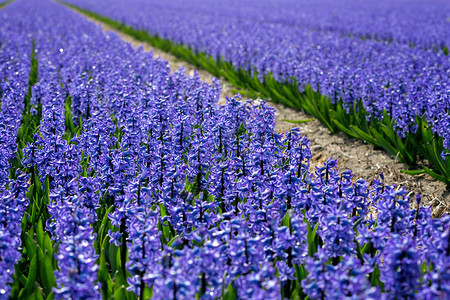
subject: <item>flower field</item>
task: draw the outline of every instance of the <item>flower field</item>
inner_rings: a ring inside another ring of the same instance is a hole
[[[409,10],[403,10],[404,0],[392,6],[392,1],[347,1],[348,5],[341,6],[341,0],[333,5],[326,1],[283,1],[285,9],[278,9],[281,4],[274,4],[270,1],[245,1],[246,5],[238,5],[238,1],[214,1],[206,6],[203,1],[169,0],[170,5],[147,0],[115,1],[70,0],[66,2],[85,9],[93,18],[99,18],[124,31],[205,69],[219,77],[223,77],[237,86],[256,91],[273,100],[305,111],[319,119],[333,132],[340,130],[351,136],[383,148],[411,167],[410,174],[426,173],[446,183],[450,184],[450,163],[446,158],[450,148],[449,88],[450,84],[448,47],[450,32],[447,16],[450,9],[447,1],[408,1]],[[335,17],[336,11],[353,17]],[[429,165],[422,165],[421,159],[428,159]],[[350,24],[363,25],[356,30]],[[360,13],[354,15],[355,3]],[[324,14],[320,7],[327,7]],[[386,12],[387,8],[392,9],[391,14]]]
[[[410,174],[426,173],[448,184],[450,179],[450,98],[450,80],[448,4],[437,0],[425,7],[415,0],[407,11],[402,9],[403,0],[390,7],[388,1],[377,2],[377,13],[368,18],[365,4],[353,0],[340,7],[328,0],[298,2],[283,0],[283,10],[274,10],[272,2],[249,1],[238,7],[238,1],[163,1],[130,0],[125,2],[74,0],[68,2],[16,0],[7,2],[0,11],[0,193],[0,299],[448,299],[450,295],[450,217],[432,218],[430,207],[420,206],[422,196],[386,183],[383,173],[370,182],[353,176],[351,170],[339,170],[335,159],[329,158],[319,167],[310,167],[313,154],[309,141],[297,128],[283,134],[275,133],[275,109],[265,102],[242,101],[239,95],[220,104],[221,82],[214,78],[212,85],[201,80],[199,75],[188,76],[183,68],[171,73],[169,63],[123,41],[116,33],[106,32],[73,9],[106,23],[207,70],[256,95],[304,110],[322,121],[333,132],[340,131],[385,149],[411,167]],[[329,7],[325,14],[320,14],[320,7]],[[304,14],[295,12],[306,6]]]

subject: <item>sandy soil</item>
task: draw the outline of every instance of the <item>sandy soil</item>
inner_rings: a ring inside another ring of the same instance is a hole
[[[276,110],[276,131],[282,133],[298,126],[302,133],[310,140],[310,144],[313,154],[312,167],[321,165],[330,157],[337,159],[340,170],[352,169],[355,179],[363,178],[369,182],[375,178],[379,179],[379,173],[383,172],[386,184],[406,187],[413,200],[416,193],[421,193],[423,206],[432,205],[434,217],[440,217],[446,212],[450,212],[450,190],[442,183],[425,174],[417,176],[412,176],[401,173],[400,170],[408,168],[403,164],[398,162],[394,157],[382,150],[377,150],[372,146],[361,141],[349,138],[344,133],[332,134],[317,120],[302,124],[291,124],[282,120],[302,120],[312,118],[302,112],[272,102],[270,103]],[[173,72],[182,66],[186,68],[188,74],[193,75],[194,70],[198,72],[202,80],[211,83],[212,74],[178,59],[174,56],[119,32],[104,24],[87,17],[93,22],[100,25],[105,31],[111,31],[116,33],[125,41],[136,47],[143,47],[145,51],[153,51],[154,57],[160,57],[168,61]],[[222,87],[221,102],[225,102],[226,97],[232,97],[236,95],[231,91],[237,89],[220,77]],[[414,200],[412,206],[416,205]]]

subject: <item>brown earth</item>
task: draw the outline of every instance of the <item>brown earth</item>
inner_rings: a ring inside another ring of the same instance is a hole
[[[275,103],[269,102],[276,110],[276,131],[281,134],[299,126],[302,133],[309,139],[313,157],[311,162],[312,167],[322,165],[330,157],[338,160],[338,166],[340,170],[352,170],[355,178],[362,178],[370,182],[374,178],[379,179],[380,171],[385,175],[385,184],[403,186],[408,190],[412,200],[417,192],[422,195],[422,205],[426,206],[431,205],[433,209],[433,216],[438,217],[450,212],[450,191],[445,184],[426,174],[411,176],[400,172],[400,170],[408,168],[403,164],[398,162],[394,157],[382,150],[375,149],[372,145],[348,137],[343,133],[332,134],[317,120],[302,124],[293,124],[283,120],[302,120],[312,118],[303,112]],[[172,72],[183,66],[189,75],[193,75],[196,70],[204,82],[212,83],[213,75],[204,70],[180,60],[169,54],[120,32],[106,25],[74,11],[84,17],[101,26],[103,30],[116,33],[125,41],[136,47],[142,47],[146,51],[152,51],[155,57],[160,57],[169,62]],[[221,77],[220,79],[222,87],[220,102],[224,103],[227,97],[235,96],[234,90],[238,90]],[[411,206],[416,207],[414,200]],[[243,97],[244,101],[248,99]]]

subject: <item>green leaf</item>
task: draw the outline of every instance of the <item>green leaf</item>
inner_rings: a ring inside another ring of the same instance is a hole
[[[35,180],[34,184],[36,192],[36,195],[39,199],[40,195],[41,197],[43,192],[42,190],[42,186],[39,179],[37,175],[36,175],[34,179]]]
[[[379,146],[383,147],[384,149],[392,155],[395,156],[399,156],[400,161],[403,161],[403,159],[399,153],[399,151],[387,141],[382,137],[382,135],[373,128],[371,128],[371,132],[374,137],[376,140]]]
[[[122,262],[121,256],[122,252],[122,247],[124,246],[121,246],[119,251],[116,252],[116,267],[119,272],[122,275],[120,276],[126,277],[126,274],[122,274],[122,263],[124,264],[127,262]]]
[[[271,91],[273,95],[272,100],[277,103],[281,103],[292,108],[296,108],[296,106],[292,101],[285,97],[277,91],[275,89],[271,90]]]
[[[115,281],[114,293],[113,298],[115,300],[119,300],[128,299],[126,291],[126,283],[124,277],[123,277],[121,272],[117,271],[114,279]]]
[[[335,129],[330,122],[332,121],[329,118],[330,110],[327,108],[325,109],[319,105],[318,105],[317,101],[313,95],[313,98],[309,98],[312,105],[312,110],[310,113],[317,118],[323,123],[325,124],[332,134],[336,131]],[[321,109],[325,111],[323,113],[320,108],[323,108]]]
[[[244,132],[245,130],[243,123],[242,122],[239,126],[237,131],[236,134],[237,137],[241,136]]]
[[[109,243],[108,245],[108,249],[107,256],[110,263],[111,268],[113,273],[117,271],[119,267],[117,265],[116,261],[117,253],[119,249],[119,247],[114,245],[114,244]]]
[[[282,90],[285,95],[295,104],[296,108],[301,108],[300,97],[295,96],[293,90],[293,89],[297,89],[298,90],[297,88],[294,88],[290,86],[284,85],[282,85]]]
[[[50,191],[50,182],[49,184],[50,179],[49,176],[46,176],[45,183],[44,181],[45,188],[45,192],[48,194]],[[47,202],[46,204],[48,204]]]
[[[376,286],[380,285],[384,286],[382,282],[379,280],[380,276],[380,271],[377,264],[375,267],[373,271],[370,276],[371,276],[371,286]]]
[[[393,128],[382,125],[380,128],[390,140],[392,144],[396,145],[397,150],[399,150],[403,157],[407,160],[407,164],[411,165],[412,164],[414,163],[414,160],[411,154],[407,151],[405,146],[404,144],[393,129]]]
[[[447,183],[449,179],[450,181],[450,170],[444,166],[443,161],[440,155],[441,155],[442,150],[439,150],[438,147],[436,140],[433,143],[433,153],[435,157],[436,165],[443,174],[444,176],[443,175],[444,179],[446,177]]]
[[[171,233],[168,225],[163,225],[165,224],[160,223],[161,225],[163,235],[165,243],[166,244],[168,243],[166,242],[172,239],[172,235]]]
[[[34,293],[27,299],[38,300],[44,300],[44,297],[43,297],[41,289],[36,285],[34,291]]]
[[[179,235],[177,235],[171,239],[167,244],[168,247],[171,247],[174,241],[176,241],[179,237]]]
[[[308,230],[307,239],[309,252],[309,256],[311,256],[312,257],[316,251],[317,250],[315,246],[315,240],[317,232],[319,225],[319,223],[317,223],[314,228],[313,230],[309,224],[308,225]]]
[[[143,295],[143,299],[152,299],[153,295],[153,293],[152,289],[147,286],[144,287]]]
[[[434,138],[432,131],[426,123],[427,122],[422,122],[421,133],[422,133],[422,137],[425,143],[429,142],[430,144]]]
[[[109,227],[107,226],[110,219],[109,220],[108,214],[112,212],[114,210],[115,206],[113,205],[111,205],[105,213],[101,224],[99,233],[100,239],[100,244],[103,245],[104,245],[104,240],[107,236],[107,234]]]
[[[27,214],[24,214],[22,218],[21,224],[22,234],[25,234],[27,225],[27,216],[28,218]]]
[[[351,137],[360,139],[360,137],[352,131],[346,127],[337,120],[336,119],[332,119],[331,122],[340,130],[347,134],[347,135]]]
[[[351,125],[349,126],[352,131],[363,140],[368,142],[374,145],[379,145],[379,144],[372,136],[360,129],[356,126],[355,125]]]
[[[168,215],[167,208],[162,204],[159,205],[160,209],[160,213],[161,217],[163,217],[167,215]]]
[[[427,172],[423,169],[418,169],[420,170],[400,170],[400,172],[401,172],[408,175],[417,175],[426,173]]]
[[[42,220],[41,217],[38,221],[36,231],[36,236],[37,242],[40,247],[45,248],[43,247],[44,241],[44,233]]]
[[[21,285],[21,286],[25,286],[25,285],[27,281],[27,277],[24,276],[23,271],[27,271],[29,270],[24,270],[18,265],[20,264],[17,264],[13,267],[15,267],[15,271],[14,275],[15,279],[14,278],[15,283],[13,284],[17,283]],[[36,256],[35,254],[33,257]]]
[[[428,174],[434,178],[447,184],[450,184],[450,179],[447,178],[443,176],[438,174],[432,170],[424,166],[423,168],[427,174]]]
[[[353,226],[353,229],[356,230],[357,230],[358,225],[362,222],[364,218],[360,218],[357,220],[356,221]]]
[[[53,300],[55,297],[55,295],[53,291],[51,293],[50,292],[46,298],[46,300]]]
[[[109,299],[113,293],[113,286],[114,284],[110,275],[109,272],[108,268],[106,264],[106,250],[109,243],[109,236],[105,236],[107,237],[103,240],[102,250],[100,254],[99,265],[98,279],[102,284],[102,289],[104,293],[104,298]]]
[[[301,266],[296,266],[295,268],[297,280],[300,286],[302,280],[306,278],[307,274],[307,272],[304,267],[303,265],[299,265]]]
[[[30,230],[24,237],[25,246],[28,256],[31,258],[36,255],[37,248],[35,243],[31,236],[33,236],[33,232],[31,228]]]
[[[34,255],[31,261],[29,268],[27,280],[25,285],[19,295],[20,298],[26,297],[33,292],[35,285],[36,281],[37,269],[38,264],[37,257],[38,256]]]
[[[426,261],[424,261],[421,266],[421,270],[422,274],[425,274],[428,270],[428,266]]]
[[[289,210],[288,210],[282,220],[280,225],[283,226],[289,227],[290,225],[290,217]]]
[[[370,245],[371,245],[370,243],[366,243],[366,245],[365,243],[361,250],[362,255],[363,254],[366,253],[367,250],[370,249]]]
[[[47,252],[49,256],[53,258],[53,246],[50,238],[48,234],[46,232],[44,236],[43,247],[44,251],[46,251]]]
[[[301,124],[313,121],[313,119],[296,120],[293,120],[283,119],[283,121],[290,123],[297,124]]]
[[[223,296],[223,299],[226,300],[233,300],[237,299],[237,290],[234,288],[232,283],[230,283],[227,288]]]
[[[40,247],[37,248],[37,249],[40,266],[39,270],[43,288],[45,293],[48,294],[52,291],[52,288],[56,286],[56,283],[53,271],[52,261],[52,257],[49,256],[48,253],[44,253]]]

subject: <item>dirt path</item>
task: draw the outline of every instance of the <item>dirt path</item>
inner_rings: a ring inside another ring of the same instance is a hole
[[[298,126],[302,133],[309,139],[313,156],[312,167],[321,165],[330,157],[337,159],[340,170],[352,169],[355,178],[363,178],[370,182],[375,178],[379,179],[379,173],[383,172],[386,184],[393,184],[403,186],[409,191],[412,197],[419,192],[422,196],[422,206],[433,205],[433,216],[440,217],[446,212],[450,212],[450,190],[442,183],[425,174],[417,176],[411,176],[401,173],[400,169],[406,169],[405,165],[398,162],[390,155],[382,150],[377,150],[372,146],[361,141],[349,138],[343,132],[333,135],[317,120],[302,124],[291,124],[282,120],[300,120],[312,118],[310,116],[302,112],[274,103],[270,103],[276,110],[276,132],[282,133]],[[154,57],[160,57],[169,62],[172,72],[184,66],[190,76],[194,71],[198,72],[203,81],[210,83],[213,75],[206,71],[180,60],[174,56],[133,38],[74,10],[72,11],[101,26],[104,31],[115,32],[125,41],[136,47],[143,47],[145,51],[153,51]],[[221,102],[225,102],[226,97],[232,97],[236,95],[231,91],[237,89],[220,77],[222,87]],[[244,101],[248,99],[243,97]]]

